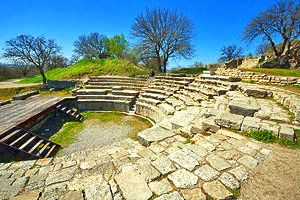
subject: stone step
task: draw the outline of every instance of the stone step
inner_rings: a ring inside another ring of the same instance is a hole
[[[218,93],[214,92],[204,88],[195,87],[191,86],[190,86],[183,88],[189,91],[199,93],[204,95],[205,99],[212,99],[214,96],[218,96]]]
[[[151,93],[143,93],[140,95],[144,98],[150,98],[162,101],[166,99],[168,96],[159,94]]]
[[[203,79],[198,79],[197,77],[193,83],[201,84],[212,85],[217,86],[221,86],[230,91],[236,90],[238,88],[238,84],[224,81],[215,80]]]
[[[139,90],[135,90],[134,89],[130,90],[113,90],[112,93],[114,95],[123,96],[127,96],[136,97],[140,94]]]
[[[128,80],[132,81],[133,80],[142,81],[147,80],[147,77],[141,77],[137,78],[133,77],[121,76],[92,76],[88,79],[91,80]]]
[[[196,78],[192,77],[182,77],[168,76],[155,76],[155,79],[162,79],[167,80],[182,81],[189,81],[191,82]]]
[[[44,157],[45,158],[51,157],[49,156],[54,152],[57,147],[57,145],[52,145],[52,146]]]
[[[173,93],[179,90],[178,88],[172,88],[161,85],[156,85],[152,84],[148,86],[148,89],[151,89],[164,91],[168,92]]]
[[[184,105],[184,101],[183,103],[182,101],[177,99],[174,97],[170,97],[165,100],[166,102],[174,107],[180,107]]]
[[[159,86],[163,86],[165,88],[169,88],[180,89],[184,87],[184,85],[182,85],[170,83],[155,82],[152,84]]]
[[[89,85],[104,86],[126,86],[141,87],[145,87],[146,85],[146,83],[140,84],[142,83],[128,82],[130,83],[122,82],[88,82]]]
[[[156,89],[146,88],[142,91],[146,93],[151,93],[164,95],[169,96],[173,93],[171,92],[159,89]]]
[[[80,89],[82,90],[77,90],[76,93],[76,95],[105,95],[110,91],[106,89]]]
[[[141,115],[150,119],[156,122],[158,122],[162,120],[165,116],[165,115],[158,107],[151,105],[139,102],[137,102],[136,105],[136,114]]]
[[[176,80],[162,79],[155,79],[155,83],[156,82],[164,84],[165,83],[177,85],[187,85],[191,82],[190,81],[180,80],[181,81]]]
[[[172,129],[177,129],[188,126],[197,116],[200,112],[201,108],[199,107],[189,107],[185,110],[180,111],[176,111],[174,115],[170,121],[170,122],[172,125]]]
[[[141,144],[145,146],[150,146],[151,143],[160,141],[165,139],[171,137],[175,136],[175,133],[171,131],[165,129],[159,126],[154,126],[154,127],[147,129],[139,133],[138,134],[138,139]]]
[[[174,94],[173,96],[176,98],[180,99],[182,101],[188,106],[199,106],[200,104],[192,99],[188,96],[187,96],[180,94]]]
[[[86,85],[85,88],[88,89],[99,89],[111,91],[112,90],[114,86],[106,86],[90,85]],[[125,90],[132,90],[139,91],[143,89],[144,87],[128,86],[123,86],[121,87]]]
[[[149,104],[155,106],[157,106],[160,102],[161,104],[161,101],[154,99],[150,98],[146,98],[142,97],[143,98],[139,98],[138,102]]]
[[[134,101],[135,99],[135,97],[133,96],[128,96],[116,95],[112,95],[106,94],[108,95],[77,95],[78,99],[104,99],[119,100],[123,100]]]
[[[167,103],[161,103],[163,104],[159,104],[158,108],[159,107],[162,111],[165,115],[170,115],[174,114],[175,110],[175,108],[171,105]]]
[[[114,111],[129,112],[130,108],[132,107],[132,103],[131,101],[119,100],[100,99],[79,99],[77,103],[78,110],[83,111]]]
[[[35,144],[28,152],[30,154],[32,154],[35,150],[36,152],[36,150],[39,146],[39,145],[45,140],[41,139],[36,143]]]

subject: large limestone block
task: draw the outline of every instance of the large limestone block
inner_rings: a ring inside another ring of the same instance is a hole
[[[231,192],[227,190],[225,186],[219,181],[215,180],[216,181],[208,182],[204,183],[203,186],[204,191],[210,196],[214,199],[229,199],[233,196]]]
[[[235,114],[246,116],[248,116],[252,117],[254,114],[254,113],[259,111],[260,110],[260,106],[255,102],[249,99],[240,99],[238,100],[237,100],[230,102],[228,106],[230,111],[230,113]]]
[[[125,198],[125,199],[136,200],[147,200],[152,197],[152,192],[145,181],[142,176],[135,172],[131,171],[127,172],[122,172],[115,177],[115,180]]]
[[[261,119],[253,117],[245,117],[242,124],[241,129],[242,131],[257,130],[261,127],[260,126]]]
[[[240,130],[242,122],[243,122],[244,117],[240,115],[234,114],[232,114],[228,112],[224,112],[220,114],[215,118],[215,123],[218,125],[222,126],[220,127],[230,128],[238,130]]]
[[[158,126],[157,126],[149,129],[147,129],[143,131],[138,134],[138,139],[141,144],[145,146],[149,146],[152,142],[160,141],[173,136],[176,134],[171,131],[170,131]]]
[[[288,140],[293,141],[294,141],[295,137],[295,133],[293,129],[294,128],[289,127],[285,125],[281,125],[279,133],[279,136]]]

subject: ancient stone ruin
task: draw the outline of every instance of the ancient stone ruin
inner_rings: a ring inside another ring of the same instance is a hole
[[[35,159],[17,162],[0,164],[0,198],[33,199],[146,199],[205,199],[208,195],[214,199],[221,199],[234,198],[234,191],[239,189],[242,183],[248,179],[252,171],[272,153],[263,143],[255,141],[234,131],[266,130],[271,132],[274,136],[284,138],[291,141],[295,140],[294,128],[298,128],[300,120],[300,98],[295,94],[276,88],[239,82],[229,82],[229,77],[209,76],[158,76],[154,79],[105,76],[101,77],[90,77],[83,88],[74,90],[75,97],[69,99],[79,111],[120,111],[144,116],[154,121],[154,126],[139,133],[137,141],[129,139],[101,148],[76,153],[61,157],[52,157],[47,154],[41,159]],[[0,140],[2,145],[10,146],[19,151],[34,141],[39,142],[35,138],[18,146],[5,142],[14,135],[6,130],[18,123],[13,121],[12,125],[2,129]],[[81,120],[79,113],[73,114],[69,101],[53,100],[43,100],[51,103],[51,107]],[[39,105],[32,102],[32,107]],[[31,150],[37,154],[42,150],[37,151]],[[8,114],[0,112],[1,116]],[[46,110],[41,108],[37,112]],[[6,120],[2,117],[2,124]],[[29,101],[26,107],[30,107]]]

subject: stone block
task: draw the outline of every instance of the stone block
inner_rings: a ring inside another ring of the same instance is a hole
[[[228,112],[224,112],[215,117],[215,122],[216,124],[222,127],[235,129],[236,130],[240,130],[242,122],[243,122],[244,117],[240,115],[234,114],[232,114]]]
[[[242,124],[241,129],[243,131],[255,130],[259,130],[260,126],[261,119],[254,117],[245,117]]]

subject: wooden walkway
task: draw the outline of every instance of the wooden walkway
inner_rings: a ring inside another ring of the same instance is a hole
[[[40,113],[59,103],[63,98],[59,97],[43,96],[35,96],[19,102],[4,106],[5,107],[0,107],[0,135],[26,121]]]

